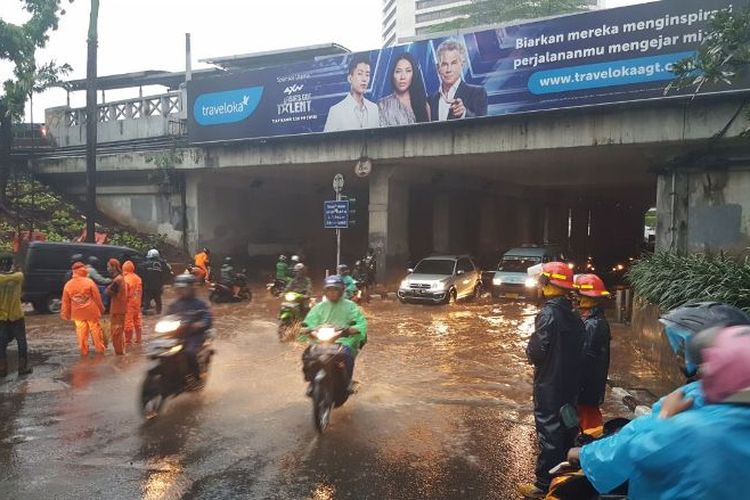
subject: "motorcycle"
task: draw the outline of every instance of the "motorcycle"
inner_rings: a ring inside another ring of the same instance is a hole
[[[242,273],[237,273],[233,282],[231,285],[227,283],[217,281],[210,284],[209,289],[209,300],[213,303],[234,303],[252,300],[252,293],[249,289],[247,282],[247,278],[244,272]],[[239,292],[235,297],[234,287],[239,287]]]
[[[274,278],[274,280],[270,282],[266,285],[266,288],[273,297],[279,297],[287,285],[287,281],[279,278]]]
[[[321,326],[311,332],[310,336],[318,342],[309,346],[303,354],[303,369],[306,379],[309,383],[308,391],[313,403],[313,419],[316,430],[320,433],[324,432],[330,421],[331,412],[334,407],[338,408],[345,403],[349,396],[349,381],[341,352],[342,346],[334,342],[343,335],[345,330],[329,326]]]
[[[353,296],[352,296],[351,300],[358,304],[369,301],[368,289],[367,284],[364,280],[357,280],[355,281],[357,289]]]
[[[309,309],[309,300],[306,295],[294,291],[290,291],[284,294],[279,313],[279,321],[278,332],[279,340],[282,341],[286,339],[291,331],[303,320],[306,313]]]
[[[165,316],[155,325],[155,333],[160,335],[147,345],[147,357],[151,362],[141,387],[140,408],[143,416],[148,420],[158,416],[167,399],[188,391],[199,391],[205,387],[210,360],[214,353],[209,336],[205,341],[197,357],[199,369],[199,379],[195,380],[189,367],[187,356],[184,351],[184,334],[187,328],[195,321],[190,314]]]

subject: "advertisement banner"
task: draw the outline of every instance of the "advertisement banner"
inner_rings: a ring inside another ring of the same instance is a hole
[[[193,143],[415,125],[436,121],[470,119],[518,113],[663,98],[665,88],[673,78],[671,64],[694,54],[705,36],[708,21],[720,10],[747,8],[750,0],[663,0],[658,2],[591,12],[412,43],[366,52],[316,58],[307,62],[193,80],[188,85],[188,135]],[[748,89],[750,85],[744,83],[716,91]]]

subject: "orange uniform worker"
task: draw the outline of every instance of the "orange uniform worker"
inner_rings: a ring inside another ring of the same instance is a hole
[[[109,274],[112,278],[112,282],[107,288],[105,293],[110,297],[110,320],[112,344],[117,355],[123,355],[125,348],[125,340],[124,335],[125,319],[127,311],[127,299],[128,297],[127,284],[122,274],[122,270],[119,262],[115,259],[110,259],[107,266]]]
[[[202,277],[203,280],[208,280],[210,272],[210,252],[207,248],[203,248],[203,250],[195,255],[194,260],[195,266],[199,268],[202,272],[203,276]]]
[[[126,343],[131,344],[133,340],[133,335],[135,332],[135,343],[141,343],[142,339],[142,318],[141,311],[143,287],[141,278],[135,272],[135,266],[132,261],[127,261],[122,266],[124,279],[126,283],[127,293],[127,309],[124,330]]]
[[[78,262],[73,265],[73,276],[66,284],[63,291],[61,314],[62,319],[75,322],[77,337],[81,356],[87,356],[89,352],[88,338],[90,333],[97,353],[104,354],[105,348],[103,334],[100,323],[100,319],[104,309],[99,291],[95,283],[88,276],[88,271],[84,263]]]

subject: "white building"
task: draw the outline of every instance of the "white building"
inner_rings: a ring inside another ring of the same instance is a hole
[[[384,46],[393,45],[402,39],[426,34],[432,26],[461,17],[456,11],[457,8],[471,3],[475,0],[383,0],[383,11],[382,34]],[[597,8],[603,8],[606,0],[596,0]]]

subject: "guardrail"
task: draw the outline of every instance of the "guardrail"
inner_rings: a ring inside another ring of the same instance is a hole
[[[180,114],[182,107],[182,100],[180,91],[176,91],[161,95],[116,101],[98,105],[98,122],[103,123],[122,120],[128,120],[156,116],[166,117]],[[65,115],[65,124],[69,127],[86,124],[87,114],[85,107],[66,110]]]

